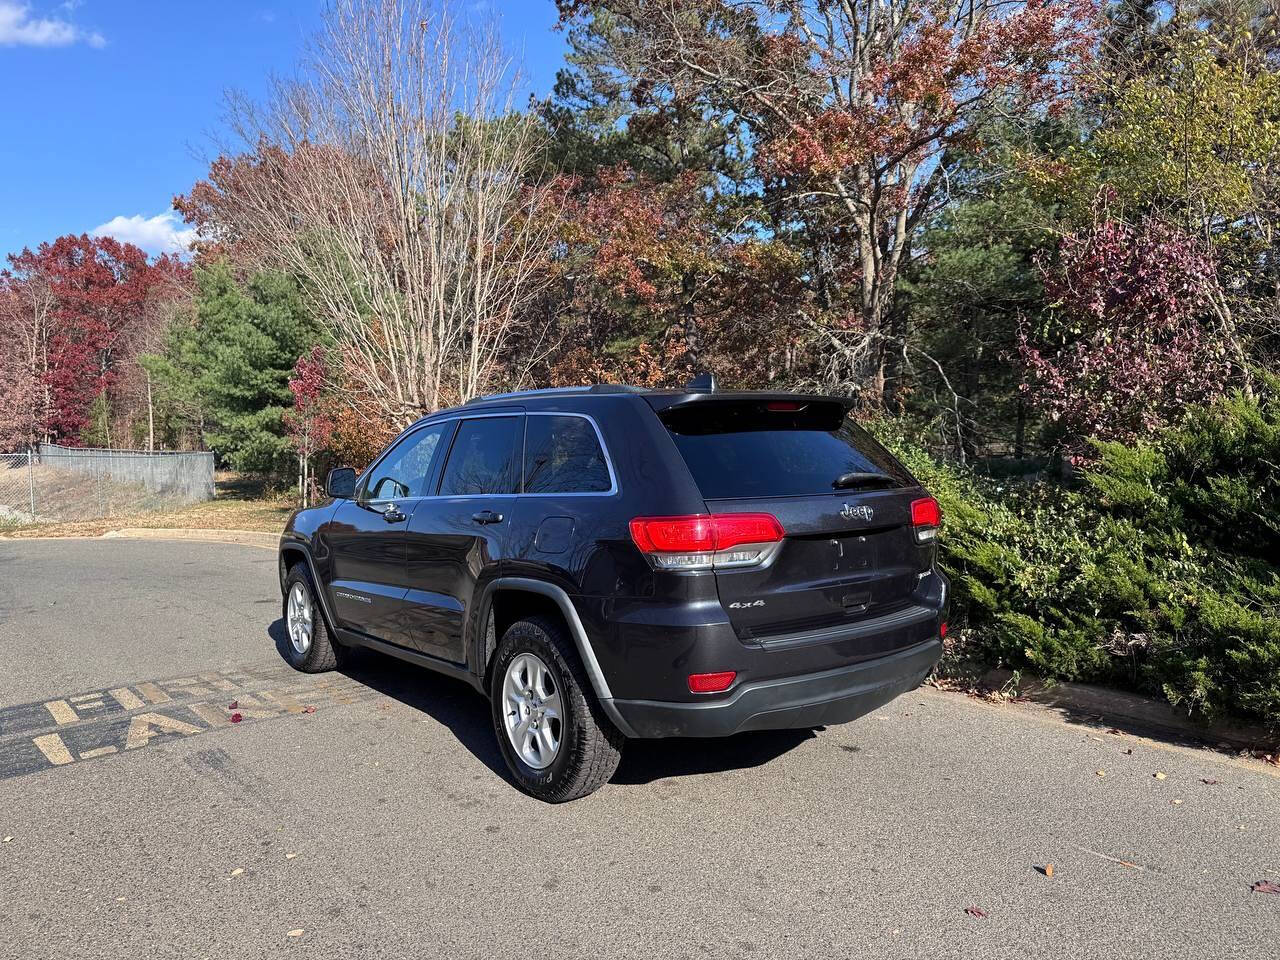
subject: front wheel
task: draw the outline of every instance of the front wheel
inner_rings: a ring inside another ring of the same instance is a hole
[[[503,757],[517,784],[528,793],[547,802],[564,802],[590,794],[610,779],[619,764],[624,738],[601,712],[578,656],[562,627],[541,617],[519,621],[506,630],[495,656],[490,692],[494,728]]]
[[[291,665],[301,671],[315,673],[334,669],[338,661],[338,649],[332,639],[318,604],[314,585],[305,564],[297,563],[290,570],[285,583],[283,605],[283,616],[286,633],[285,652]]]

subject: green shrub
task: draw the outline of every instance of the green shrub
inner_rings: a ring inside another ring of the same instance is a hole
[[[942,504],[945,516],[939,560],[954,583],[952,625],[979,656],[996,664],[1034,671],[1052,678],[1120,685],[1159,695],[1200,717],[1229,712],[1280,722],[1280,528],[1276,521],[1280,496],[1280,403],[1274,382],[1257,399],[1238,396],[1190,413],[1183,425],[1141,445],[1098,444],[1099,459],[1075,488],[1056,482],[997,481],[934,460],[887,422],[877,430]]]

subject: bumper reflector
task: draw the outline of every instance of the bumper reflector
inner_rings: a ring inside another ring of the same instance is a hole
[[[688,679],[689,690],[694,693],[711,693],[724,691],[731,685],[736,677],[736,671],[721,672],[690,675]]]

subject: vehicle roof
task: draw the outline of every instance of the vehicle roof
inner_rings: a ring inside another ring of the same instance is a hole
[[[559,402],[568,399],[589,399],[625,396],[644,398],[656,411],[687,403],[711,400],[749,400],[798,399],[839,403],[847,408],[854,402],[850,398],[788,391],[768,390],[733,390],[681,388],[646,388],[628,385],[608,384],[582,386],[548,388],[497,394],[475,398],[453,410],[463,410],[483,405],[513,403],[525,405],[545,401]]]
[[[441,417],[455,418],[468,413],[509,406],[534,409],[547,408],[569,412],[580,411],[592,401],[633,399],[643,401],[657,413],[679,406],[713,400],[793,400],[822,401],[836,403],[848,410],[854,403],[853,398],[788,391],[728,390],[701,390],[685,388],[645,388],[627,385],[598,384],[594,385],[535,389],[476,397],[463,404],[438,410],[419,418],[408,429]]]

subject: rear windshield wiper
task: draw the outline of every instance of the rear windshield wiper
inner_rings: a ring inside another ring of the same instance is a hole
[[[888,474],[877,472],[854,471],[841,475],[832,482],[833,488],[841,489],[887,485],[892,486],[897,486],[899,482],[896,478]]]

